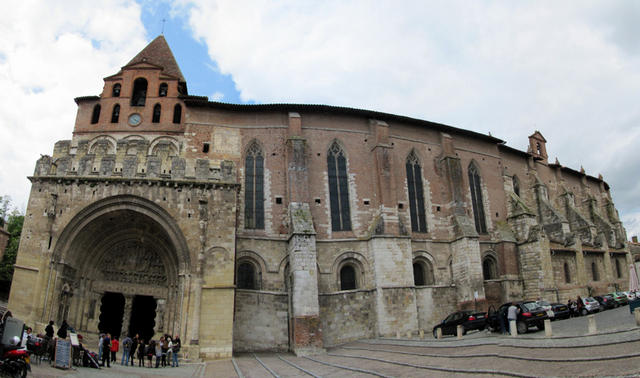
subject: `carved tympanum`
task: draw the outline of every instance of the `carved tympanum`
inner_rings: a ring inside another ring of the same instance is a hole
[[[139,284],[150,285],[166,285],[167,281],[167,276],[165,267],[158,253],[133,243],[123,246],[119,246],[104,256],[99,264],[104,280]]]

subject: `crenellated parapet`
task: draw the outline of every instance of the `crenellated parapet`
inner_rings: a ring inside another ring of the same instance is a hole
[[[79,140],[74,144],[68,140],[60,141],[55,144],[53,156],[44,155],[37,161],[34,176],[79,177],[108,178],[162,179],[166,180],[207,181],[225,183],[237,183],[237,171],[234,162],[226,160],[217,161],[209,159],[201,159],[185,158],[183,143],[177,138],[165,136],[151,140],[138,136],[130,136],[118,140],[106,134],[91,140]]]

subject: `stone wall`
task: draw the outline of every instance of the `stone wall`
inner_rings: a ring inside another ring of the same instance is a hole
[[[328,347],[355,340],[365,338],[371,338],[375,337],[376,321],[374,298],[375,292],[371,290],[354,290],[354,291],[320,294],[319,298],[320,308],[320,316],[322,323],[323,338],[324,346]]]
[[[289,349],[288,328],[288,296],[286,292],[270,292],[246,290],[236,290],[233,345],[234,351],[240,352],[247,351],[285,351]]]
[[[456,292],[456,287],[452,286],[433,286],[429,287],[416,287],[415,292],[418,315],[418,328],[424,330],[427,335],[432,331],[433,326],[441,322],[447,316],[451,313],[457,310],[457,304],[455,300]]]

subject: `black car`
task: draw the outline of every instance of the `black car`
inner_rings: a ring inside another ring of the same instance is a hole
[[[518,334],[522,334],[527,332],[529,328],[535,326],[540,330],[544,329],[544,320],[548,318],[547,312],[533,301],[520,301],[518,302],[513,302],[518,309],[516,323]],[[505,320],[505,326],[508,330],[507,312],[512,303],[510,302],[502,305],[497,310],[492,306],[490,307],[487,321],[488,325],[494,330],[500,330],[500,316],[503,316]]]
[[[433,327],[433,334],[434,338],[437,338],[437,329],[441,327],[443,335],[457,335],[457,325],[463,325],[463,334],[466,334],[470,330],[483,330],[486,326],[486,312],[478,312],[470,310],[464,310],[453,313],[448,316],[439,324]]]
[[[571,311],[567,304],[557,303],[552,303],[551,305],[554,316],[553,320],[566,319],[570,317],[571,315]]]
[[[619,306],[618,302],[613,298],[613,296],[606,294],[608,295],[598,296],[594,296],[593,298],[597,300],[600,304],[601,308],[604,310],[614,308]]]

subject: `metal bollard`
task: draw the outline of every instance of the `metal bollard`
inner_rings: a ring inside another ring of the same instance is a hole
[[[509,320],[510,333],[512,337],[516,337],[518,335],[517,328],[516,320]]]
[[[595,317],[594,315],[589,315],[587,316],[588,320],[588,334],[595,334],[597,333],[597,329]]]
[[[640,307],[636,307],[634,310],[634,314],[636,323],[636,325],[640,326]]]
[[[550,319],[546,319],[544,320],[545,336],[548,337],[552,337],[552,330],[551,321]]]
[[[400,331],[396,331],[396,338],[399,339],[401,338],[401,334]]]
[[[463,327],[462,325],[458,325],[457,328],[457,339],[462,339],[463,335]]]
[[[420,339],[424,339],[424,330],[422,329],[419,330],[419,335]]]
[[[439,328],[437,328],[436,333],[437,339],[442,339],[442,330],[439,326]]]

